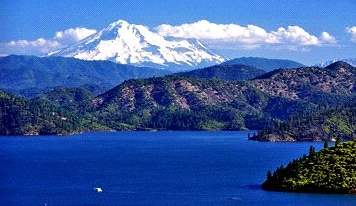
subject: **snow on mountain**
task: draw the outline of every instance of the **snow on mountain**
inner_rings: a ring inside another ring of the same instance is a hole
[[[123,64],[131,64],[143,66],[154,66],[160,68],[174,68],[178,70],[188,69],[220,63],[224,61],[224,58],[210,51],[202,44],[196,40],[172,38],[167,38],[149,30],[146,26],[130,24],[122,19],[112,23],[107,27],[75,44],[63,49],[53,52],[47,55],[70,57],[87,60],[108,60]]]
[[[346,59],[335,59],[323,62],[320,62],[322,63],[315,65],[321,67],[325,67],[329,65],[338,61],[342,61],[347,63],[355,67],[356,67],[356,58],[350,58]]]

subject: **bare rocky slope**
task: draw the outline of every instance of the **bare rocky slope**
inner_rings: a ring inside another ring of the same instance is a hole
[[[249,81],[225,81],[217,79],[207,79],[187,77],[183,75],[175,75],[157,78],[152,78],[141,80],[129,80],[94,99],[92,103],[98,116],[106,122],[110,120],[116,129],[127,128],[190,129],[259,129],[266,126],[270,119],[286,120],[292,115],[307,113],[316,110],[321,106],[334,106],[350,100],[354,94],[355,68],[343,62],[337,62],[326,68],[311,67],[283,70],[278,70],[268,73]],[[178,118],[177,114],[181,115],[181,121],[192,121],[181,126],[176,122],[171,122]]]

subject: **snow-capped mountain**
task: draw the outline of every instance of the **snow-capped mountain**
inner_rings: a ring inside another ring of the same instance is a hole
[[[329,61],[321,62],[322,63],[315,65],[321,67],[325,67],[329,65],[338,61],[342,61],[347,63],[355,67],[356,67],[356,58],[350,58],[346,59],[334,59]]]
[[[72,57],[87,60],[108,60],[123,64],[131,64],[145,66],[152,66],[160,68],[168,68],[178,70],[188,69],[220,63],[224,61],[224,58],[210,51],[202,44],[196,40],[192,40],[173,38],[167,38],[149,30],[146,26],[130,24],[122,19],[112,23],[107,27],[75,44],[63,49],[47,54],[57,56]]]

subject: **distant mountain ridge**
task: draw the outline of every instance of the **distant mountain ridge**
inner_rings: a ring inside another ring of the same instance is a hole
[[[322,63],[315,65],[321,67],[325,67],[333,63],[340,61],[345,62],[355,67],[356,67],[356,58],[349,58],[345,59],[335,59],[327,61],[321,62]]]
[[[41,93],[52,90],[50,89],[57,86],[70,87],[81,87],[85,85],[97,87],[96,90],[103,92],[127,79],[145,78],[170,74],[167,70],[144,67],[137,67],[125,64],[118,64],[108,61],[89,61],[72,58],[54,57],[39,57],[31,56],[11,55],[6,57],[0,57],[0,88],[15,94],[20,94],[26,97],[33,97]],[[254,78],[264,73],[264,70],[256,68],[252,66],[238,64],[231,62],[229,63],[224,63],[201,69],[194,70],[184,73],[178,73],[181,75],[204,78],[216,78],[228,80],[245,80]]]
[[[306,66],[302,64],[301,63],[290,60],[284,59],[272,59],[257,57],[242,57],[240,58],[236,58],[225,62],[222,64],[227,65],[240,64],[254,67],[260,69],[261,69],[267,72],[277,69],[284,68],[284,69],[289,68],[297,68]]]
[[[59,86],[74,87],[78,87],[84,85],[96,85],[106,90],[128,79],[139,78],[144,78],[169,74],[170,72],[163,70],[145,67],[137,67],[130,65],[117,64],[109,61],[88,61],[71,58],[55,57],[45,57],[25,56],[12,55],[5,57],[0,57],[0,88],[8,90],[18,90],[35,89],[39,90],[47,88]]]
[[[255,67],[238,64],[224,65],[226,64],[219,64],[221,65],[210,66],[212,67],[207,67],[202,69],[198,69],[186,72],[178,73],[176,75],[195,78],[213,79],[213,78],[225,80],[247,80],[252,79],[261,75],[265,73],[265,71],[260,69],[255,68]]]
[[[197,40],[192,40],[173,38],[167,38],[149,30],[146,26],[131,24],[123,20],[118,20],[105,28],[73,45],[50,53],[49,56],[57,56],[72,57],[87,60],[107,60],[123,64],[129,64],[175,70],[175,71],[184,70],[189,70],[194,68],[217,64],[223,62],[224,58],[210,51],[201,43]]]

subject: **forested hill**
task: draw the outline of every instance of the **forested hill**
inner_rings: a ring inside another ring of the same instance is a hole
[[[0,122],[1,120],[0,129],[0,135],[21,135],[28,134],[26,135],[47,134],[60,134],[78,132],[82,129],[79,125],[79,119],[69,112],[57,107],[46,101],[28,101],[28,100],[10,95],[0,90]]]
[[[313,147],[310,148],[309,155],[298,159],[291,162],[285,167],[282,166],[272,173],[268,172],[266,181],[263,183],[262,187],[267,190],[288,191],[296,192],[329,193],[335,193],[356,194],[356,140],[352,140],[344,143],[337,141],[334,147],[329,147],[326,142],[324,148],[317,153]]]
[[[221,65],[217,65],[201,69],[194,70],[187,72],[179,73],[175,75],[182,76],[196,78],[198,78],[213,79],[213,78],[225,80],[247,80],[252,79],[261,75],[265,73],[265,71],[251,66],[248,66],[240,64],[219,64]]]
[[[50,102],[54,106],[72,114],[81,121],[80,127],[89,130],[93,128],[101,128],[121,130],[169,129],[174,130],[226,130],[261,129],[265,128],[273,122],[284,122],[298,114],[314,113],[321,108],[332,108],[348,102],[354,102],[354,96],[355,68],[343,63],[338,63],[326,68],[310,67],[275,71],[265,74],[252,80],[242,81],[228,81],[216,78],[211,79],[206,78],[177,75],[144,79],[128,80],[95,98],[86,92],[78,90],[62,89],[55,90],[30,101]],[[90,122],[91,126],[82,124]],[[3,127],[9,127],[6,123]]]
[[[356,72],[355,68],[344,62],[336,62],[322,69],[317,67],[312,67],[303,69],[287,70],[277,70],[273,72],[262,75],[254,80],[257,87],[273,96],[284,96],[291,99],[298,99],[307,101],[318,105],[317,109],[301,113],[296,113],[290,116],[284,121],[272,121],[262,130],[255,136],[250,139],[261,141],[300,141],[321,140],[326,139],[331,140],[338,137],[344,140],[351,140],[356,134],[356,113],[355,109],[356,101],[354,84],[356,80],[355,76]],[[307,72],[312,75],[306,75]]]
[[[325,140],[331,141],[337,138],[344,140],[349,140],[356,137],[356,109],[355,98],[348,104],[342,105],[332,108],[318,108],[317,110],[302,114],[296,114],[290,117],[285,121],[273,121],[251,138],[252,140],[265,141],[302,141]]]
[[[207,79],[187,77],[177,75],[139,80],[130,80],[97,97],[93,101],[97,115],[106,122],[111,122],[110,125],[119,129],[123,127],[132,128],[189,129],[257,129],[265,127],[266,122],[271,122],[270,119],[285,121],[289,117],[298,113],[306,113],[317,110],[320,105],[333,107],[342,103],[353,101],[354,90],[355,68],[336,63],[332,69],[327,69],[312,67],[274,71],[250,81],[225,81],[217,79]]]
[[[94,97],[95,99],[95,95],[93,91],[85,87],[72,88],[60,87],[56,87],[51,90],[40,95],[35,98],[33,98],[33,100],[50,102],[52,104],[75,113],[84,113],[88,112],[91,106],[91,102]]]
[[[316,102],[320,100],[325,101],[329,100],[325,96],[319,97],[323,94],[330,94],[344,96],[354,95],[356,90],[354,85],[356,81],[356,68],[344,62],[336,62],[325,68],[313,67],[305,67],[293,69],[280,69],[261,75],[252,81],[255,86],[261,90],[273,96],[279,96],[291,99],[308,99]]]
[[[260,116],[262,108],[268,106],[270,100],[265,94],[257,90],[246,82],[236,82],[217,80],[208,80],[174,76],[169,77],[127,81],[115,88],[99,96],[93,100],[97,116],[105,122],[109,122],[112,127],[146,128],[161,129],[186,130],[217,129],[228,129],[239,130],[253,127],[244,120]],[[258,118],[255,123],[256,123],[262,119]]]

